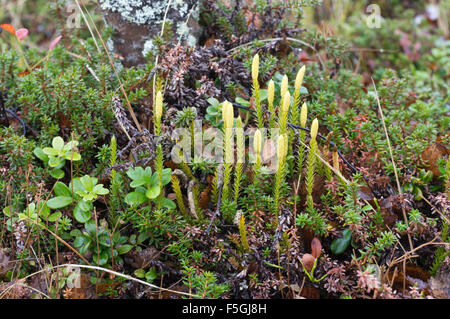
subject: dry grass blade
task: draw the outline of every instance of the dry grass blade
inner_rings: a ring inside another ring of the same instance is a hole
[[[101,35],[93,19],[82,0],[76,0],[77,4],[80,8],[80,9],[82,13],[81,7],[85,10],[88,16],[92,22],[95,30],[100,41],[106,53],[111,66],[119,83],[120,87],[121,90],[125,98],[127,103],[127,107],[133,120],[137,128],[141,133],[142,129],[132,108],[127,94],[125,90],[122,82],[116,68],[115,67],[113,61],[107,48],[106,45],[101,37]],[[96,38],[95,37],[92,30],[89,27],[89,31],[91,32],[92,37]]]
[[[61,264],[63,265],[58,265],[42,269],[27,276],[21,279],[22,282],[35,275],[55,269],[69,267],[72,269],[77,267],[82,268],[109,273],[141,284],[160,291],[165,291],[179,295],[181,295],[193,298],[198,298],[199,296],[197,295],[169,289],[157,286],[144,281],[125,274],[121,273],[108,269],[96,266],[85,265],[73,264]],[[19,282],[15,282],[2,292],[0,299],[4,297],[9,290],[13,289],[15,285],[20,284]]]

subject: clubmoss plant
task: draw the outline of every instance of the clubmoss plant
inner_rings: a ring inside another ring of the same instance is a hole
[[[179,180],[178,179],[176,176],[172,175],[171,180],[172,188],[176,196],[176,200],[179,211],[186,217],[188,216],[187,214],[186,207],[185,207],[182,194]]]
[[[235,168],[234,192],[234,202],[237,203],[238,201],[241,184],[242,181],[243,167],[245,160],[245,142],[243,129],[243,125],[241,117],[239,116],[236,121],[236,125],[237,131],[236,129],[237,145],[237,160]]]
[[[117,223],[118,219],[118,213],[121,209],[122,197],[121,195],[122,181],[121,175],[112,167],[110,177],[111,184],[110,191],[110,210],[109,219],[111,228],[115,229],[114,228]],[[115,136],[111,137],[110,147],[111,151],[110,160],[110,166],[113,167],[116,165],[117,157],[117,140]]]
[[[296,78],[295,85],[295,89],[293,99],[293,105],[291,113],[290,122],[295,125],[298,125],[299,121],[299,116],[300,96],[300,92],[306,68],[304,65],[298,72]]]
[[[302,169],[303,167],[305,148],[304,146],[306,133],[304,130],[300,130],[299,135],[300,142],[298,146],[297,157],[297,170],[299,175],[299,179],[301,179]],[[300,123],[301,127],[306,128],[308,108],[306,103],[305,102],[302,106],[301,110],[300,119]]]
[[[281,82],[280,91],[281,100],[280,102],[280,106],[284,105],[283,104],[284,98],[287,91],[288,93],[288,85],[289,87],[288,81],[289,83],[288,76],[286,75],[284,75]]]
[[[314,207],[313,199],[312,195],[314,183],[314,179],[316,166],[316,156],[318,149],[316,139],[318,131],[318,120],[314,119],[311,126],[310,135],[310,150],[308,156],[308,162],[306,178],[307,200],[307,205],[309,209],[313,209]]]
[[[261,165],[261,159],[260,154],[261,156],[262,140],[262,136],[261,132],[258,128],[255,132],[253,142],[253,146],[255,154],[256,160],[255,158],[254,173],[254,184],[256,185],[258,181],[259,174]]]
[[[269,121],[269,128],[271,129],[275,128],[275,112],[274,105],[275,89],[275,85],[273,80],[272,79],[269,81],[268,88],[268,108],[270,116]]]
[[[163,105],[163,97],[161,91],[158,91],[156,96],[154,110],[154,134],[160,137],[161,133],[161,121]],[[162,179],[163,163],[163,156],[162,145],[159,143],[156,150],[157,151],[156,162],[155,164],[158,177],[159,186],[161,190],[161,193],[157,201],[159,210],[161,207],[161,196],[164,196],[162,191],[163,187]]]
[[[287,131],[287,127],[289,110],[291,102],[291,97],[290,92],[286,90],[285,94],[283,96],[282,103],[281,107],[279,111],[279,120],[278,124],[279,124],[280,135],[285,134]]]
[[[258,79],[259,75],[259,56],[260,55],[256,54],[253,59],[252,64],[252,69],[253,91],[253,96],[255,100],[257,119],[258,128],[262,129],[264,127],[263,116],[260,94],[260,88]]]
[[[276,174],[276,178],[274,192],[274,209],[277,216],[280,209],[280,199],[282,183],[284,182],[285,174],[285,162],[287,153],[288,143],[288,137],[285,135],[279,135],[277,143],[277,149],[278,165]]]
[[[233,107],[231,103],[226,100],[223,105],[222,114],[223,119],[224,123],[224,158],[225,162],[223,191],[222,198],[223,201],[228,200],[229,194],[229,185],[231,178],[233,162],[233,124],[234,114]]]
[[[249,244],[248,242],[246,226],[245,222],[245,218],[243,213],[241,213],[240,216],[239,226],[239,230],[242,248],[244,252],[249,252],[250,250]]]

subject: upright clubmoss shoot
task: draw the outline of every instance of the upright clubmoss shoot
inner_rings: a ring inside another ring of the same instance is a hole
[[[318,148],[316,140],[317,135],[318,131],[318,120],[314,119],[311,126],[310,135],[310,148],[308,156],[308,162],[306,178],[307,200],[307,205],[309,209],[313,209],[314,207],[313,199],[312,195],[314,183],[314,179],[316,166],[316,155],[318,151]]]
[[[252,69],[253,91],[253,96],[255,101],[257,118],[257,122],[258,128],[262,129],[264,125],[263,119],[263,115],[260,96],[260,88],[258,79],[259,75],[259,56],[260,55],[256,54],[253,59],[252,64]]]
[[[261,163],[261,157],[260,157],[262,145],[262,136],[261,132],[258,128],[255,132],[253,142],[253,147],[255,154],[256,160],[255,158],[254,173],[254,182],[256,186],[256,182],[257,184]]]
[[[274,205],[275,213],[277,217],[280,209],[280,202],[281,188],[285,178],[285,162],[287,153],[288,143],[288,137],[285,135],[279,135],[277,143],[277,149],[278,165],[276,175],[275,185],[274,192]]]
[[[236,131],[237,145],[236,150],[237,148],[237,160],[235,170],[234,193],[234,202],[237,203],[239,196],[240,189],[240,185],[242,180],[243,167],[245,160],[245,142],[244,138],[243,125],[241,117],[239,116],[236,121],[236,126],[237,130]]]
[[[280,90],[280,94],[281,98],[280,105],[281,107],[283,104],[284,97],[286,93],[287,91],[288,93],[288,80],[289,82],[287,75],[284,75],[282,79]]]
[[[273,80],[272,79],[269,81],[268,88],[268,110],[270,115],[269,122],[269,128],[273,129],[274,127],[275,129],[275,114],[274,103],[275,89],[275,85]]]
[[[162,91],[158,91],[155,99],[154,114],[154,134],[160,137],[161,133],[161,123],[163,104],[163,96],[161,92]],[[161,191],[163,187],[162,182],[163,160],[163,156],[162,145],[158,143],[156,151],[157,151],[156,164],[155,164],[158,175],[158,180]],[[161,198],[164,196],[162,191],[157,200],[159,210],[161,203]]]
[[[231,103],[227,101],[223,102],[222,115],[224,123],[224,161],[225,165],[224,174],[224,180],[222,198],[222,202],[228,200],[229,196],[229,184],[231,179],[231,175],[233,164],[233,126],[234,114],[233,107]]]
[[[246,227],[245,222],[245,218],[243,213],[241,213],[240,218],[239,225],[239,229],[241,241],[242,248],[244,252],[249,252],[250,250],[249,244],[248,241]]]
[[[278,121],[280,133],[281,135],[286,133],[287,131],[287,127],[289,110],[291,102],[291,96],[289,92],[287,90],[283,96],[282,103],[281,107],[279,111],[279,123]]]
[[[304,158],[304,146],[306,134],[307,133],[303,130],[299,130],[299,136],[300,142],[298,146],[297,159],[297,170],[299,175],[301,175],[303,166]],[[302,106],[300,116],[300,126],[306,129],[308,108],[306,103],[305,102]]]
[[[295,89],[293,99],[293,105],[291,113],[290,122],[295,125],[298,125],[299,121],[300,91],[302,85],[306,67],[304,65],[298,72],[296,78],[295,85]]]

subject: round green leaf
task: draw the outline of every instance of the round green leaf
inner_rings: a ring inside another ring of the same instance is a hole
[[[52,142],[52,147],[57,150],[59,151],[63,150],[64,144],[64,140],[60,137],[58,136],[54,138]]]
[[[54,178],[56,179],[60,179],[64,177],[65,174],[64,171],[58,168],[53,168],[53,169],[49,171],[50,175]]]
[[[73,197],[72,196],[72,194],[69,188],[63,183],[59,181],[55,183],[54,187],[54,191],[57,196]]]
[[[147,189],[146,193],[146,197],[150,199],[155,199],[160,193],[160,187],[158,185],[154,185]]]
[[[86,223],[91,217],[91,205],[83,201],[80,201],[75,207],[73,213],[74,217],[78,222],[82,223]]]
[[[126,195],[125,200],[126,203],[131,206],[137,206],[145,202],[146,200],[146,195],[143,193],[136,191],[134,192],[132,192]]]
[[[65,207],[71,204],[73,201],[72,197],[66,196],[58,196],[53,198],[52,198],[47,202],[47,206],[52,209],[57,209]]]

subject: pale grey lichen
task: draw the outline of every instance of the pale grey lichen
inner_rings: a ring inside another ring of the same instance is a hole
[[[168,2],[167,0],[99,0],[101,8],[106,11],[116,12],[120,14],[124,20],[137,24],[148,24],[162,21],[164,17],[165,12]],[[177,11],[181,17],[188,13],[188,4],[181,0],[176,0],[171,3],[171,8]]]
[[[153,41],[154,40],[148,40],[144,43],[144,47],[142,51],[142,55],[145,56],[150,52],[157,48],[156,47]]]
[[[190,34],[187,37],[186,41],[188,46],[190,46],[195,47],[197,43],[197,39],[194,35]]]

